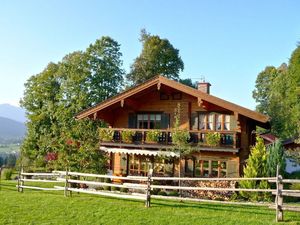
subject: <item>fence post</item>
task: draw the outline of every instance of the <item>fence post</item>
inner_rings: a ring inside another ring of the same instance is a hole
[[[283,203],[283,197],[282,193],[283,187],[282,177],[283,176],[279,175],[279,165],[277,165],[277,172],[276,183],[277,187],[276,194],[276,222],[283,221],[283,207],[282,209]]]
[[[23,180],[22,181],[23,177],[22,173],[25,172],[23,170],[23,166],[22,163],[19,169],[18,180],[18,192],[22,192],[23,194],[23,188],[19,186],[23,186],[24,185],[24,181]]]
[[[151,204],[151,179],[153,171],[153,169],[150,169],[148,173],[147,185],[146,194],[146,198],[145,207],[149,208]]]
[[[68,169],[66,169],[65,178],[65,185],[64,196],[67,197],[68,185]]]

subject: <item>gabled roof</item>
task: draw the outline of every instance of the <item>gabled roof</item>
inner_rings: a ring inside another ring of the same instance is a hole
[[[237,113],[252,119],[261,123],[265,123],[269,122],[269,117],[260,113],[254,111],[222,99],[209,94],[207,94],[198,90],[185,85],[173,80],[168,79],[162,76],[157,76],[152,78],[141,84],[127,90],[117,95],[99,103],[94,106],[82,111],[75,116],[76,119],[81,119],[93,115],[94,113],[121,101],[142,91],[152,86],[156,85],[160,85],[162,84],[170,87],[197,98],[201,101],[205,101]]]

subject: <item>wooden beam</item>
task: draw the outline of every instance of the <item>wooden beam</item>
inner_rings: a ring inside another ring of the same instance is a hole
[[[237,131],[241,131],[241,128],[239,118],[239,113],[235,111],[234,113],[234,117],[236,120],[237,124],[236,125],[236,129]]]
[[[157,84],[157,90],[160,90],[161,86],[161,82],[159,81]]]

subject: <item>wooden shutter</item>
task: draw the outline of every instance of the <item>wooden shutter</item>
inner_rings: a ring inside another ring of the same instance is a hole
[[[239,177],[239,164],[238,160],[230,160],[226,162],[228,163],[227,164],[226,166],[227,172],[226,176],[229,177]]]
[[[198,126],[199,120],[198,113],[192,113],[191,115],[191,119],[190,126],[192,130],[198,130]]]
[[[128,128],[137,128],[137,119],[136,114],[132,113],[129,113],[128,116]]]
[[[235,130],[237,125],[237,122],[235,116],[231,115],[230,118],[230,130]]]
[[[170,114],[164,113],[161,115],[161,129],[168,129],[170,126]]]

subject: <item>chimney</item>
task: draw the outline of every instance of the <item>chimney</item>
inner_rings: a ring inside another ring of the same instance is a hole
[[[210,88],[211,84],[208,82],[198,82],[198,90],[205,93],[210,94]]]

